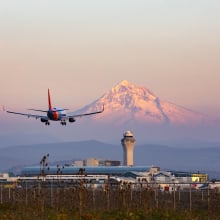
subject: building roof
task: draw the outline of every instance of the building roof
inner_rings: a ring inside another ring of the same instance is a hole
[[[150,170],[151,166],[92,166],[68,166],[64,166],[58,170],[57,166],[50,166],[49,169],[45,168],[44,173],[45,174],[55,175],[58,174],[79,174],[80,169],[84,169],[84,174],[93,174],[118,175],[122,175],[128,172],[146,172]],[[34,176],[42,174],[42,168],[39,166],[32,166],[28,167],[24,167],[21,173],[22,176]]]

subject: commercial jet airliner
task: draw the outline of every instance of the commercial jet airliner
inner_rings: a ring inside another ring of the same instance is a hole
[[[50,94],[50,90],[48,88],[48,102],[49,108],[47,111],[45,110],[31,109],[27,109],[29,110],[48,113],[45,116],[32,114],[23,113],[10,111],[5,111],[8,113],[16,114],[24,116],[27,116],[28,118],[32,117],[38,119],[40,118],[41,122],[45,123],[45,125],[50,125],[50,120],[53,121],[60,121],[61,125],[66,125],[66,120],[67,120],[71,123],[75,122],[77,117],[89,116],[90,115],[101,113],[104,111],[104,104],[102,110],[94,112],[87,113],[81,114],[67,114],[65,110],[67,110],[68,109],[57,108],[53,108],[51,102]]]

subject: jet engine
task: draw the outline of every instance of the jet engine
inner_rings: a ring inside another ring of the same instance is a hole
[[[75,118],[69,118],[69,122],[72,123],[76,121]]]
[[[48,122],[48,120],[43,118],[41,118],[41,122],[46,123],[44,122]]]

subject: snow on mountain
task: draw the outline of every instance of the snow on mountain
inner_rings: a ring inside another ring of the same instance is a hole
[[[92,119],[102,124],[109,123],[112,125],[118,126],[127,124],[130,125],[138,124],[141,125],[147,124],[168,125],[198,125],[208,121],[207,116],[179,106],[162,100],[158,97],[155,94],[145,87],[132,84],[125,80],[123,80],[100,98],[92,103],[79,110],[78,112],[84,111],[95,111],[102,108],[103,103],[106,110],[101,114],[97,115]]]

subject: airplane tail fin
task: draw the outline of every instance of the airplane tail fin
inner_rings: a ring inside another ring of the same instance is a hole
[[[52,110],[52,108],[50,96],[50,90],[48,88],[48,100],[49,110]]]

